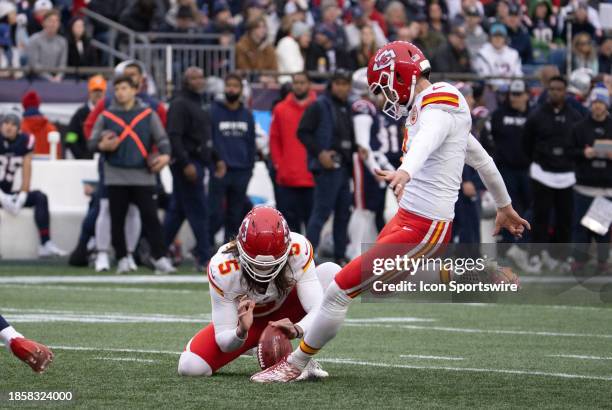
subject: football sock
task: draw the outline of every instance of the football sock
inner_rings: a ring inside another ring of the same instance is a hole
[[[0,331],[10,326],[8,322],[0,315]]]
[[[18,337],[23,337],[23,335],[16,331],[12,326],[9,326],[0,331],[0,339],[7,347],[8,349],[9,345],[11,339]]]
[[[296,350],[288,356],[288,362],[294,365],[300,369],[304,369],[312,356],[318,352],[325,344],[335,337],[344,321],[348,310],[348,306],[352,300],[340,289],[334,280],[326,290],[322,303],[315,315],[312,326],[308,331]]]

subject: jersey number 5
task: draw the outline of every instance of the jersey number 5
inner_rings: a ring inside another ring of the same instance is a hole
[[[235,270],[236,272],[239,268],[239,265],[237,260],[236,259],[226,260],[225,262],[218,265],[218,269],[220,273],[220,274],[225,275],[230,273]]]

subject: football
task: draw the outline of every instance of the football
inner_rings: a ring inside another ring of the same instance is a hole
[[[275,364],[292,351],[292,346],[290,341],[286,335],[278,328],[268,325],[261,335],[257,347],[257,358],[261,369],[265,369]]]

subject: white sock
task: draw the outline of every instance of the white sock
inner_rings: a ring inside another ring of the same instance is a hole
[[[125,234],[127,251],[130,253],[133,253],[137,247],[141,232],[141,220],[140,213],[138,209],[134,204],[130,204],[126,215],[125,228]]]
[[[312,326],[308,331],[298,347],[288,358],[288,362],[303,370],[310,360],[312,356],[318,352],[325,344],[335,337],[343,323],[348,310],[348,306],[352,300],[340,289],[335,281],[332,281],[326,291],[321,305],[315,315]]]
[[[0,340],[5,344],[8,349],[9,347],[10,342],[13,338],[22,337],[23,339],[23,335],[16,331],[12,326],[9,326],[1,331],[0,332]]]

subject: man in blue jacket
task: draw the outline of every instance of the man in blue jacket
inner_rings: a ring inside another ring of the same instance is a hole
[[[225,229],[225,243],[236,235],[241,222],[244,216],[248,201],[246,193],[248,184],[252,176],[256,151],[255,146],[255,124],[252,112],[244,106],[241,100],[243,90],[241,76],[231,73],[224,78],[224,90],[225,98],[223,102],[215,102],[211,105],[210,114],[212,125],[213,146],[220,160],[226,164],[226,173],[217,171],[211,180],[209,193],[210,215],[210,226],[211,244],[214,244],[214,235],[223,225]],[[225,204],[225,218],[223,218],[223,208]]]

